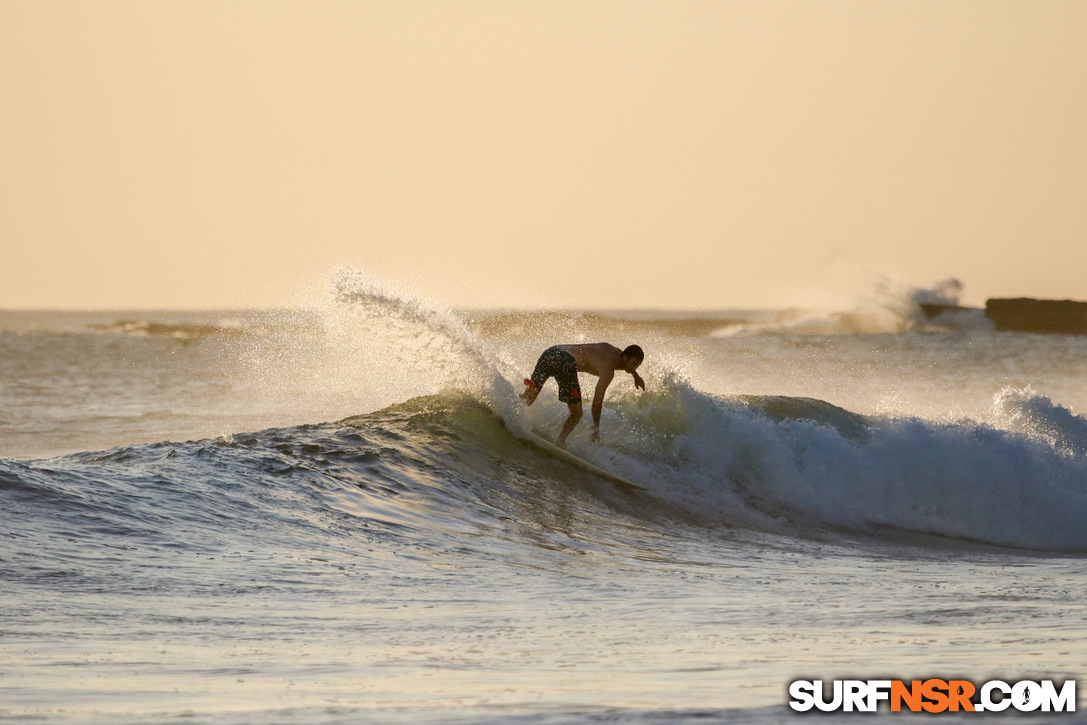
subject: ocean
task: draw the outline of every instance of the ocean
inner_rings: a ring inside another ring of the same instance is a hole
[[[787,705],[793,680],[965,678],[973,682],[1077,679],[1087,668],[1087,417],[1087,337],[995,332],[979,312],[962,311],[929,321],[919,312],[917,291],[884,295],[866,307],[835,315],[782,310],[658,311],[458,310],[346,272],[306,306],[291,310],[183,312],[0,312],[0,721],[16,723],[689,723],[771,723],[804,719]],[[621,372],[607,393],[599,444],[589,442],[589,415],[569,439],[571,451],[648,489],[620,488],[531,444],[529,431],[557,432],[566,414],[552,380],[531,409],[516,398],[539,353],[551,344],[600,341],[645,348],[643,393]],[[1084,722],[1079,713],[1035,713],[1014,721]],[[936,717],[883,713],[899,722]]]

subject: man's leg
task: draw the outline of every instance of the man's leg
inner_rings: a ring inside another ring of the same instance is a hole
[[[541,391],[544,384],[555,372],[550,369],[553,356],[554,348],[550,348],[542,353],[536,363],[531,377],[524,380],[526,387],[525,391],[519,396],[527,406],[531,406]]]
[[[564,424],[556,443],[561,448],[565,448],[565,441],[567,437],[577,425],[582,415],[582,403],[579,401],[575,403],[568,403],[570,414]]]

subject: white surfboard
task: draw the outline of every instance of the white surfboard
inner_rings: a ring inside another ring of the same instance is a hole
[[[559,447],[536,433],[531,433],[532,441],[546,451],[589,472],[622,486],[640,490],[648,490],[646,487],[633,483],[590,462],[565,449]]]

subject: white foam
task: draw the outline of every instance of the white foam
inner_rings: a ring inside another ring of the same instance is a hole
[[[1023,389],[1005,387],[994,399],[994,416],[1006,429],[1019,431],[1044,439],[1056,450],[1075,456],[1087,456],[1087,417],[1075,414],[1072,410],[1055,403],[1047,396],[1036,394],[1029,386]]]
[[[890,527],[1011,546],[1051,550],[1087,550],[1087,457],[1087,421],[1041,396],[1001,394],[994,405],[1006,409],[1014,405],[1021,416],[1029,414],[1032,427],[1007,430],[966,420],[948,425],[910,418],[874,420],[864,440],[842,434],[833,425],[834,407],[828,406],[827,421],[775,420],[752,405],[705,396],[680,380],[671,380],[656,401],[623,401],[628,466],[637,467],[639,458],[652,461],[641,470],[627,470],[624,474],[706,517],[716,517],[723,523],[754,523],[773,526],[831,526],[862,530]],[[667,464],[671,470],[663,472],[651,462]]]

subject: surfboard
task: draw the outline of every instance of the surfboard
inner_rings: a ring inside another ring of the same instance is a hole
[[[621,486],[639,490],[648,490],[646,487],[633,483],[590,462],[565,449],[561,448],[539,435],[531,432],[532,442],[539,447],[555,456],[575,465],[587,471]]]

